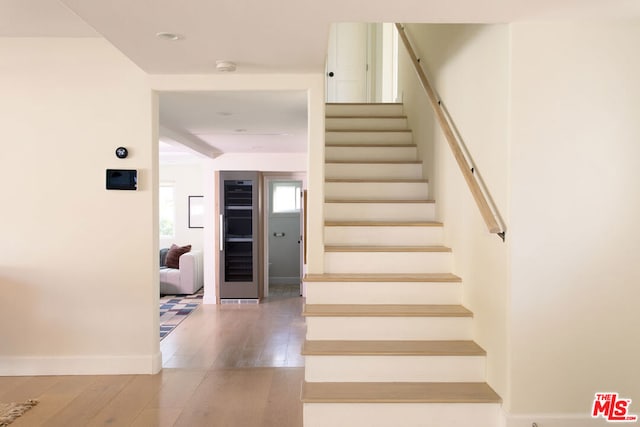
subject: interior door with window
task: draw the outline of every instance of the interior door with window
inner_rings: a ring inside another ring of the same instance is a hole
[[[301,253],[302,248],[301,223],[301,213],[302,209],[300,196],[302,187],[302,181],[280,180],[270,181],[269,190],[269,218],[268,223],[269,245],[269,286],[276,285],[300,285],[301,275]]]

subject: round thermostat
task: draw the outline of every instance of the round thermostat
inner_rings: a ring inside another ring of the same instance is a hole
[[[116,156],[121,159],[123,159],[127,157],[128,155],[128,150],[124,147],[118,147],[115,152]]]

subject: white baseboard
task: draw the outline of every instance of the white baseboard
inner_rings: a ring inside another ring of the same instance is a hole
[[[217,300],[215,295],[211,294],[207,294],[205,291],[205,294],[203,298],[203,304],[217,304]]]
[[[295,285],[299,284],[301,280],[300,277],[278,277],[272,276],[270,277],[269,278],[269,283],[288,285]]]
[[[157,374],[162,368],[162,354],[159,352],[151,355],[129,356],[106,356],[32,357],[0,357],[0,376],[32,376],[55,375],[114,375],[137,374]]]
[[[608,426],[612,425],[602,418],[593,419],[589,414],[526,414],[522,415],[506,415],[506,427],[531,427],[535,424],[539,427],[597,427]]]

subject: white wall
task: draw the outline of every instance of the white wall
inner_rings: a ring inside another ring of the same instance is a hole
[[[188,196],[204,196],[204,179],[203,174],[204,170],[205,158],[191,163],[179,164],[162,164],[159,168],[159,182],[173,183],[175,190],[175,205],[176,209],[175,226],[175,236],[172,238],[160,238],[160,248],[169,247],[174,243],[180,246],[191,244],[193,250],[203,250],[203,228],[189,228],[188,215]]]
[[[100,39],[38,39],[0,38],[0,127],[3,131],[0,179],[4,203],[0,213],[4,244],[0,250],[0,287],[3,297],[0,322],[20,327],[1,329],[0,375],[111,373],[151,373],[160,369],[161,363],[158,341],[158,257],[157,190],[152,189],[158,180],[157,147],[157,96],[152,90],[307,90],[309,94],[309,156],[303,158],[313,182],[323,182],[322,164],[310,158],[323,158],[324,107],[322,74],[249,76],[147,76],[112,46]],[[310,195],[309,233],[320,237],[309,248],[310,265],[320,269],[322,245],[322,184],[316,184],[317,192]],[[139,192],[105,191],[105,169],[116,167],[140,169]],[[128,147],[131,155],[123,161],[115,158],[114,149],[121,145]]]
[[[518,24],[512,26],[512,73],[511,234],[512,285],[511,292],[512,414],[575,413],[587,417],[596,391],[614,391],[634,400],[630,411],[640,414],[640,342],[638,338],[640,289],[640,232],[638,226],[640,215],[640,142],[640,59],[638,55],[639,23],[612,22],[607,24]]]
[[[488,382],[504,399],[508,400],[507,338],[508,252],[509,243],[504,243],[495,235],[489,234],[466,184],[439,127],[433,123],[433,114],[403,46],[400,46],[400,87],[409,121],[424,164],[425,175],[430,181],[431,196],[435,199],[438,216],[445,224],[445,244],[454,250],[454,272],[462,277],[464,289],[464,304],[474,312],[474,339],[488,352],[487,365]],[[453,119],[502,215],[506,215],[508,204],[508,72],[509,66],[508,27],[504,25],[473,25],[413,24],[407,26],[407,32],[427,73]]]
[[[635,51],[640,29],[638,23],[582,24],[555,23],[482,26],[408,26],[437,87],[507,223],[506,245],[480,231],[483,225],[431,119],[424,119],[427,105],[407,70],[406,55],[402,55],[401,68],[405,105],[419,142],[440,214],[447,229],[447,240],[454,250],[456,271],[464,277],[465,303],[476,313],[476,339],[488,352],[488,382],[503,396],[508,426],[529,426],[534,422],[551,426],[590,425],[589,411],[596,391],[615,391],[638,402],[640,379],[634,368],[640,354],[640,341],[634,338],[640,322],[636,305],[640,297],[640,269],[636,260],[640,251],[640,233],[636,224],[640,213],[640,193],[632,189],[640,179],[640,144],[640,81],[640,64]],[[427,141],[435,133],[433,146]]]
[[[78,39],[0,38],[0,127],[2,131],[0,164],[2,244],[0,248],[0,290],[2,297],[0,340],[0,375],[112,373],[152,373],[160,368],[158,337],[158,279],[156,202],[153,184],[157,177],[157,150],[152,131],[154,101],[146,75],[113,47],[101,39],[88,38]],[[105,191],[105,172],[106,168],[134,168],[140,170],[138,191]],[[113,151],[121,145],[129,148],[130,156],[124,160],[117,159]]]

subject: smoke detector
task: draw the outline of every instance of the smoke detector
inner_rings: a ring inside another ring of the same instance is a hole
[[[217,60],[216,63],[216,69],[221,72],[232,72],[236,70],[236,65],[234,62],[226,60]]]
[[[158,32],[155,36],[163,40],[170,41],[176,41],[181,40],[185,37],[182,35],[177,33],[165,32]]]

